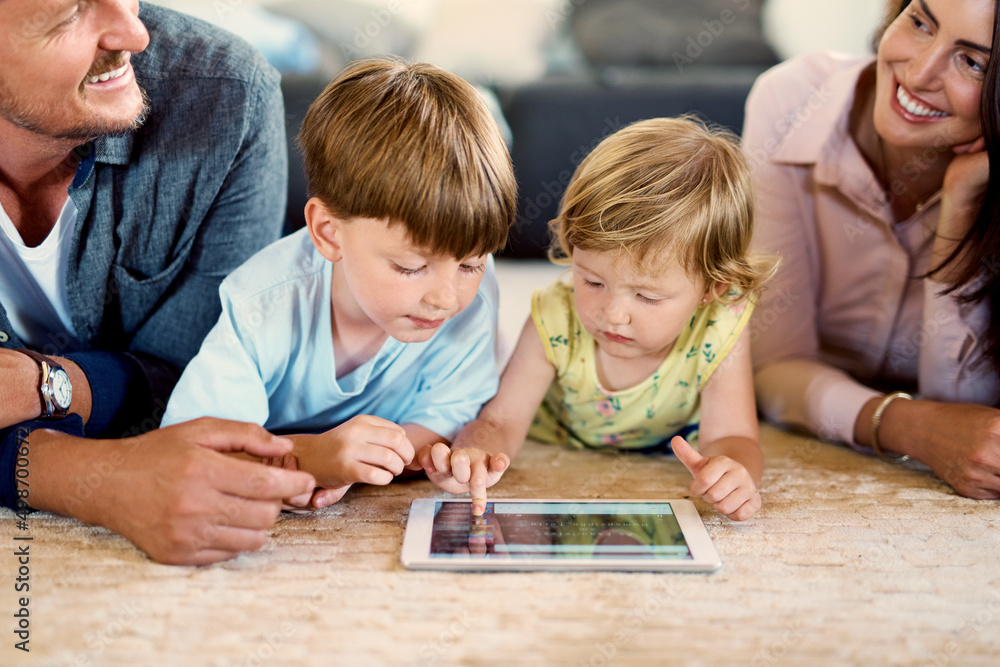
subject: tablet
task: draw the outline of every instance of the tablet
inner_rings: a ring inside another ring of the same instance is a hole
[[[406,528],[401,557],[402,565],[412,569],[468,570],[617,570],[710,572],[719,569],[721,562],[695,506],[689,500],[569,500],[509,499],[488,501],[483,517],[472,516],[470,500],[426,499],[412,501]]]

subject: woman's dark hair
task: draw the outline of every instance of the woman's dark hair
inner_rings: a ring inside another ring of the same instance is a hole
[[[991,56],[984,77],[980,103],[980,121],[988,155],[991,184],[988,188],[977,219],[953,252],[941,265],[931,268],[927,275],[933,277],[961,256],[961,271],[944,292],[952,295],[961,303],[977,303],[988,301],[991,311],[989,323],[985,333],[983,354],[996,371],[1000,371],[1000,188],[993,185],[992,180],[1000,178],[1000,57]],[[886,27],[910,4],[910,0],[892,0],[885,22],[876,34],[873,43],[876,47]],[[1000,43],[1000,0],[994,0],[994,11],[992,37],[994,48]]]

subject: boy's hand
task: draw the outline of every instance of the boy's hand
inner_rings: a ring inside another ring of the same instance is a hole
[[[316,509],[322,508],[340,500],[350,487],[350,485],[335,489],[318,488],[314,485],[311,489],[299,495],[284,499],[282,505],[282,510],[300,514],[307,514]],[[282,468],[288,470],[298,470],[298,463],[296,457],[290,453],[281,457],[262,459],[265,465]]]
[[[402,427],[388,420],[370,415],[359,415],[319,436],[314,436],[297,443],[295,452],[298,468],[314,475],[321,490],[313,496],[313,507],[323,507],[340,499],[353,483],[387,485],[414,459],[414,449]],[[299,505],[301,498],[295,498],[297,502],[289,504]]]
[[[425,446],[418,454],[417,458],[430,480],[444,490],[454,494],[469,492],[472,499],[472,510],[474,515],[481,516],[486,510],[486,489],[496,483],[509,466],[510,460],[506,454],[491,454],[476,448],[453,449],[444,443],[437,443],[431,446]]]
[[[704,457],[680,436],[676,436],[670,441],[673,452],[695,478],[690,487],[691,493],[713,504],[716,510],[733,520],[743,521],[752,517],[761,508],[761,497],[749,472],[738,462],[726,456]]]
[[[300,513],[307,510],[307,506],[314,492],[315,484],[312,488],[298,495],[283,499],[282,504],[282,510]],[[282,456],[274,457],[265,457],[260,460],[265,466],[281,468],[287,470],[297,471],[298,467],[296,457],[290,453]]]

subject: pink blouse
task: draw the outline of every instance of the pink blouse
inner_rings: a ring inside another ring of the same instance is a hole
[[[874,395],[915,384],[922,399],[993,404],[1000,395],[1000,382],[981,356],[981,336],[989,317],[989,304],[959,306],[952,297],[939,295],[944,285],[926,277],[940,208],[940,192],[907,220],[896,224],[891,211],[891,193],[885,193],[848,132],[848,122],[859,74],[873,62],[826,54],[810,54],[778,65],[760,77],[748,97],[742,143],[753,173],[757,202],[754,250],[782,257],[778,273],[766,290],[754,316],[751,333],[758,404],[768,419],[805,428],[821,437],[853,443],[854,424],[863,405]],[[928,161],[939,158],[937,149],[929,148],[921,158]]]

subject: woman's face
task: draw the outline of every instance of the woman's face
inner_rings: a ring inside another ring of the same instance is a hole
[[[886,143],[902,147],[946,149],[970,144],[982,135],[979,111],[981,92],[992,45],[994,0],[913,0],[884,32],[878,51],[874,121],[876,130]]]

